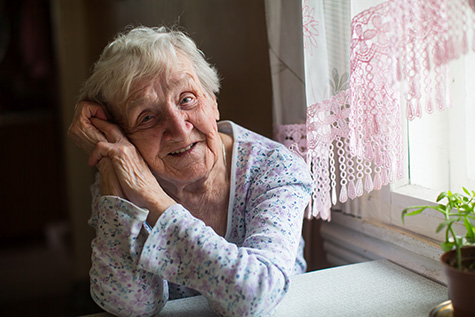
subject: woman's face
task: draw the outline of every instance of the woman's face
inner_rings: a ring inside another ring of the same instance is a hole
[[[122,116],[122,126],[131,142],[136,146],[154,174],[163,186],[167,182],[177,186],[190,184],[201,180],[206,177],[215,166],[218,159],[222,142],[217,130],[216,120],[220,119],[215,97],[207,94],[203,88],[188,58],[180,55],[178,59],[178,63],[169,74],[168,78],[158,77],[151,81],[143,81],[133,87],[132,94],[128,99]]]

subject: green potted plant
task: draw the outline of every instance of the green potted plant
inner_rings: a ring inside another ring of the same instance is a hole
[[[444,219],[437,228],[435,232],[442,232],[445,228],[445,241],[441,242],[441,247],[445,252],[441,257],[448,279],[449,294],[454,311],[454,316],[475,316],[475,209],[475,191],[463,188],[464,194],[449,191],[440,193],[436,200],[437,205],[412,206],[404,209],[402,212],[402,220],[403,224],[406,216],[411,216],[419,214],[428,209],[436,210],[444,215]],[[454,228],[454,223],[462,223],[466,230],[465,235],[456,235]],[[444,199],[446,203],[441,203]]]

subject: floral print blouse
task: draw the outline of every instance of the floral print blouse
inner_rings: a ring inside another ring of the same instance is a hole
[[[220,132],[232,135],[234,139],[227,229],[225,237],[220,236],[179,204],[169,207],[161,216],[152,229],[146,223],[148,211],[116,196],[100,196],[99,178],[91,188],[93,196],[92,215],[88,223],[95,228],[96,236],[92,241],[91,294],[96,303],[110,313],[121,316],[149,316],[157,314],[169,299],[201,294],[207,298],[212,310],[220,315],[249,316],[263,316],[270,315],[288,290],[290,276],[305,271],[301,233],[304,210],[310,200],[312,181],[305,161],[279,144],[228,121],[218,123]]]

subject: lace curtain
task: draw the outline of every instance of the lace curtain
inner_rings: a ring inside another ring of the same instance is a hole
[[[448,82],[449,78],[448,62],[471,50],[475,52],[475,0],[429,0],[356,1],[305,0],[301,1],[267,1],[266,6],[269,35],[269,48],[273,81],[275,138],[306,158],[315,181],[312,206],[306,215],[330,220],[330,206],[361,196],[366,191],[376,190],[403,176],[403,148],[401,124],[404,117],[410,120],[451,106]],[[302,46],[304,59],[305,103],[300,89],[302,80],[301,58]],[[300,34],[301,47],[296,38]],[[301,114],[304,107],[306,114]]]

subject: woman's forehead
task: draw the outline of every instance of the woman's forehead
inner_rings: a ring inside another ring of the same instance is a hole
[[[154,78],[145,79],[133,86],[131,93],[129,96],[127,104],[131,106],[145,102],[151,99],[156,99],[165,98],[177,92],[174,90],[185,88],[185,87],[189,89],[195,85],[199,85],[199,81],[193,69],[181,68],[176,67],[175,70],[167,74],[168,75],[163,74]]]
[[[173,65],[169,65],[168,70],[159,73],[154,76],[150,76],[138,79],[132,84],[129,94],[123,106],[128,114],[134,108],[145,103],[153,102],[158,100],[167,98],[171,94],[176,93],[176,89],[198,89],[203,90],[198,77],[189,59],[183,56],[179,56],[176,63]]]

